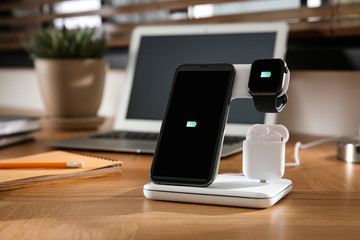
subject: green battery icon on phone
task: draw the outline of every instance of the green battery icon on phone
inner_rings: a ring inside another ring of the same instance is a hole
[[[197,123],[196,121],[187,121],[186,127],[196,127]]]

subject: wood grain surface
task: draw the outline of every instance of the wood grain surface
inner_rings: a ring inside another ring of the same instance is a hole
[[[146,199],[143,195],[143,185],[149,182],[149,171],[152,159],[151,155],[144,155],[98,152],[86,152],[94,155],[119,159],[123,162],[123,170],[121,175],[90,179],[81,179],[70,182],[51,184],[4,192],[0,192],[0,239],[125,239],[229,239],[360,239],[360,165],[342,162],[336,159],[336,142],[333,142],[300,151],[301,166],[287,167],[284,177],[293,181],[293,191],[274,206],[267,209],[255,209],[154,201]],[[0,160],[53,150],[44,145],[47,141],[65,138],[86,133],[45,130],[35,133],[36,140],[0,150]],[[242,154],[238,154],[220,161],[220,173],[241,172]],[[294,161],[294,145],[297,140],[309,141],[304,136],[292,136],[287,146],[286,162]]]

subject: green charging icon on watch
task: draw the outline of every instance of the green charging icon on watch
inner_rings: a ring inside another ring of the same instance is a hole
[[[271,71],[262,71],[261,74],[261,78],[267,78],[271,77]]]

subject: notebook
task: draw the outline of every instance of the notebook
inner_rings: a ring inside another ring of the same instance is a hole
[[[110,132],[93,134],[49,143],[52,147],[108,151],[147,153],[154,153],[157,139],[170,90],[175,70],[181,64],[190,63],[217,63],[250,64],[256,59],[269,58],[285,58],[288,28],[286,23],[253,23],[251,24],[220,24],[161,26],[142,26],[135,29],[132,33],[125,79],[122,90],[119,94],[118,110],[115,117],[114,129]],[[265,114],[257,112],[251,99],[235,99],[231,103],[228,121],[226,128],[222,157],[228,156],[242,150],[242,142],[245,137],[247,129],[252,125],[257,123],[274,124],[276,119],[274,114]]]
[[[1,160],[0,163],[15,163],[38,162],[62,162],[79,161],[84,163],[83,168],[50,168],[8,169],[0,169],[0,191],[12,190],[13,189],[28,187],[36,185],[52,183],[62,181],[67,181],[82,178],[89,178],[105,176],[121,173],[121,162],[116,160],[100,158],[99,157],[83,155],[64,151],[52,151],[44,153],[36,154],[23,157]]]

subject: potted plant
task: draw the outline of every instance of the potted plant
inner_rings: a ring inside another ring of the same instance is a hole
[[[106,52],[105,39],[105,34],[100,34],[94,29],[89,28],[70,30],[64,27],[60,30],[51,27],[41,31],[30,39],[26,47],[27,51],[34,60],[34,64],[39,83],[40,90],[45,107],[47,118],[58,119],[81,118],[83,119],[96,118],[101,102],[103,93],[105,76],[108,66],[107,61],[102,58]]]

